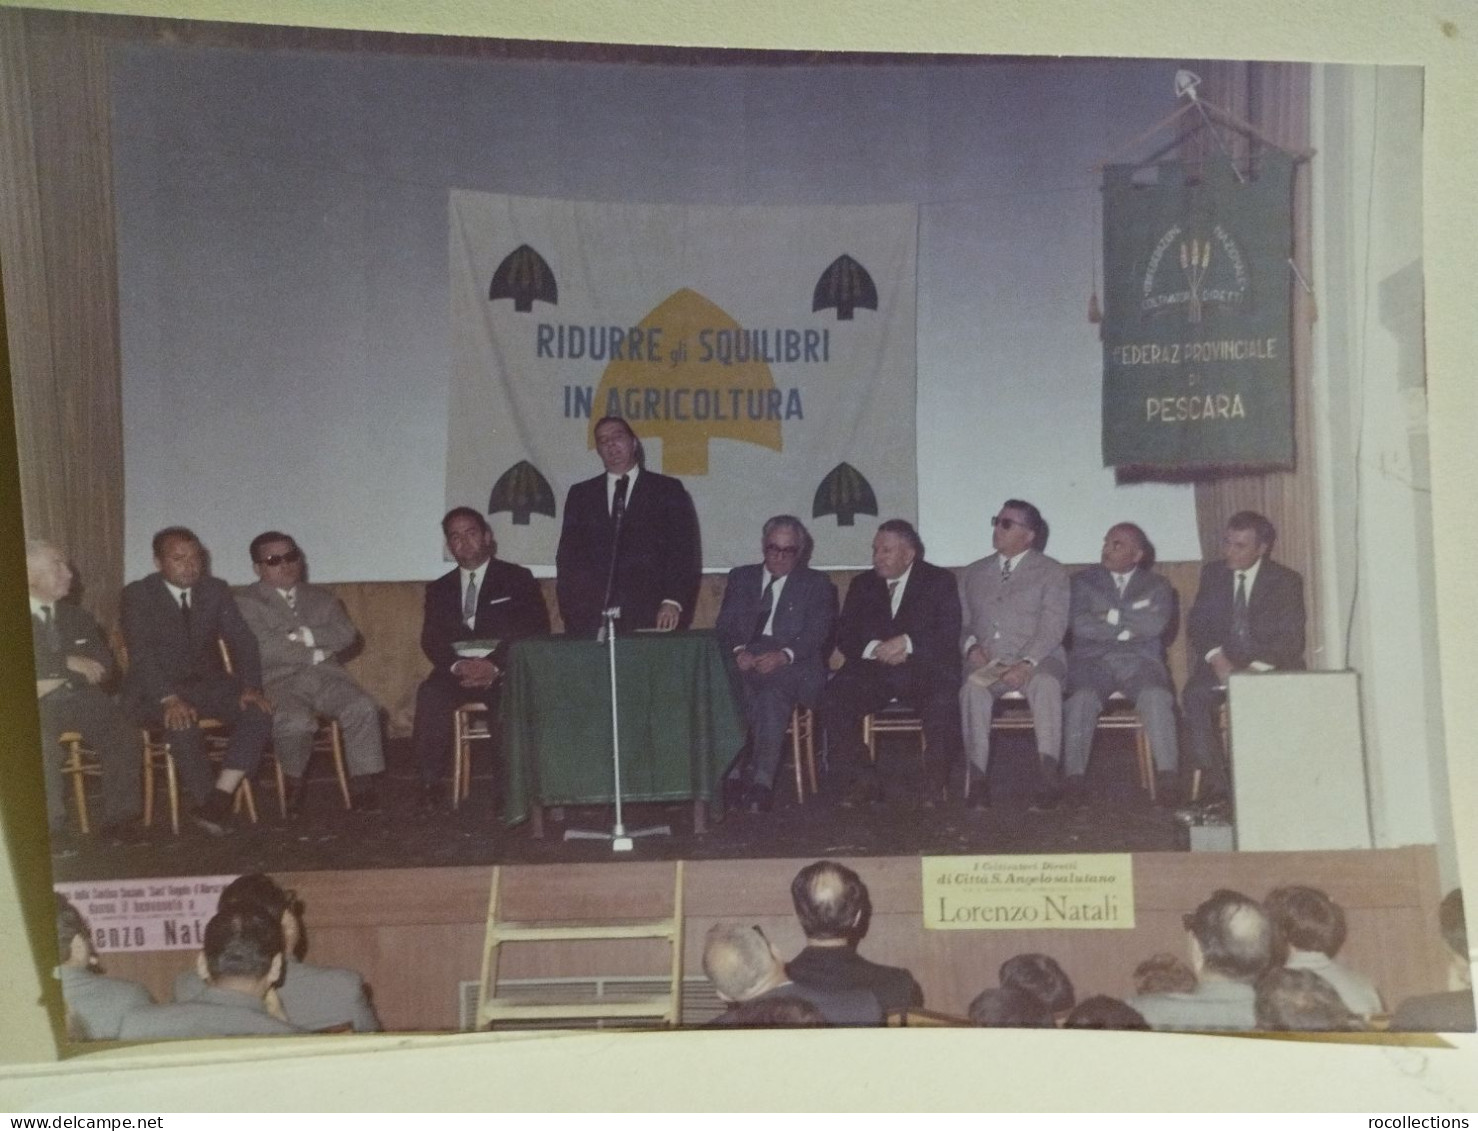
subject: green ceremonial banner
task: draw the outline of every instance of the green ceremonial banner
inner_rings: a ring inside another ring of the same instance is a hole
[[[1105,171],[1103,454],[1106,466],[1133,465],[1188,469],[1221,464],[1292,465],[1294,458],[1290,340],[1292,157],[1276,151],[1259,156],[1255,176],[1240,182],[1229,161],[1206,162],[1201,178],[1192,182],[1184,165],[1110,166]],[[1159,173],[1154,183],[1135,183],[1136,173]]]

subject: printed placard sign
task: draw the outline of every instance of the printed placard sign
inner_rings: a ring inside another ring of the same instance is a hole
[[[954,930],[1062,929],[1131,929],[1135,926],[1132,857],[1128,854],[1080,854],[1076,855],[923,857],[922,861],[924,926],[929,929]]]

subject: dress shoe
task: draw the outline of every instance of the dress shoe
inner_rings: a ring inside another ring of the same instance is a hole
[[[382,806],[377,789],[373,783],[352,784],[350,797],[352,810],[358,812],[373,813],[382,812]]]
[[[427,783],[420,786],[419,807],[424,811],[435,811],[441,807],[441,787],[433,783]]]
[[[56,860],[69,859],[77,856],[81,852],[74,835],[63,828],[51,830],[49,836],[51,857]]]
[[[1029,812],[1037,813],[1050,812],[1058,809],[1063,800],[1064,794],[1061,788],[1054,786],[1044,786],[1035,793],[1028,807]]]
[[[842,808],[857,808],[880,802],[882,798],[881,789],[878,783],[872,775],[864,774],[854,779],[845,792],[840,802]]]
[[[773,790],[769,787],[756,784],[750,787],[745,796],[744,803],[745,810],[751,814],[760,814],[770,812],[773,804]]]
[[[231,816],[232,794],[220,789],[212,789],[206,801],[194,809],[189,816],[192,823],[212,837],[224,837],[229,832]]]
[[[1174,816],[1177,821],[1186,826],[1227,825],[1232,824],[1232,809],[1230,800],[1222,794],[1214,797],[1205,798],[1175,810]]]
[[[972,809],[989,809],[991,804],[989,785],[981,778],[972,781],[965,799],[966,807]]]
[[[725,809],[736,810],[742,808],[749,791],[749,785],[742,776],[730,776],[723,779],[723,801]]]
[[[1179,808],[1180,791],[1177,776],[1172,773],[1156,772],[1156,805],[1161,808],[1174,809]]]
[[[1089,807],[1089,797],[1083,775],[1073,775],[1064,779],[1064,786],[1062,796],[1062,800],[1065,807],[1071,810],[1082,810]]]

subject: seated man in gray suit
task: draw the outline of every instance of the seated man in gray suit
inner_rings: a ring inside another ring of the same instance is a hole
[[[765,522],[762,535],[763,564],[742,566],[730,571],[716,627],[719,643],[734,659],[736,688],[750,729],[750,756],[747,764],[731,771],[743,791],[740,803],[752,813],[770,809],[775,775],[781,759],[784,736],[795,704],[815,706],[825,685],[826,665],[838,603],[835,586],[822,574],[808,568],[812,540],[802,522],[792,515],[779,515]]]
[[[338,719],[342,730],[353,808],[363,811],[379,811],[380,805],[373,778],[385,769],[378,705],[335,658],[359,637],[338,599],[329,590],[303,582],[304,556],[293,537],[270,530],[252,540],[249,553],[259,582],[236,593],[237,605],[260,645],[265,689],[273,704],[273,743],[286,778],[286,807],[291,817],[301,810],[303,781],[320,715]]]
[[[91,931],[80,912],[59,893],[56,898],[56,923],[60,961],[57,970],[66,1007],[68,1036],[81,1040],[117,1039],[124,1017],[135,1009],[153,1004],[153,999],[144,987],[133,982],[103,976],[91,940]]]
[[[1252,1030],[1255,1026],[1255,984],[1272,963],[1275,946],[1275,931],[1261,904],[1238,892],[1221,888],[1184,918],[1191,962],[1198,980],[1194,991],[1146,994],[1133,997],[1127,1002],[1155,1029],[1184,1030]]]
[[[711,927],[706,937],[702,961],[704,970],[721,1000],[730,1003],[764,1002],[794,998],[808,1001],[817,1007],[828,1022],[834,1025],[874,1026],[883,1024],[883,1013],[877,999],[871,992],[861,989],[819,989],[791,981],[779,954],[757,926],[721,922]],[[715,1023],[726,1024],[722,1014]]]
[[[125,1016],[119,1037],[126,1040],[292,1034],[302,1031],[269,1012],[268,993],[280,979],[284,960],[284,940],[280,925],[266,912],[252,905],[217,913],[206,926],[197,968],[206,985],[193,1000],[139,1008]]]
[[[1039,759],[1039,788],[1032,808],[1054,808],[1059,799],[1058,779],[1062,744],[1062,684],[1066,673],[1063,646],[1069,614],[1069,578],[1064,566],[1043,554],[1049,530],[1039,510],[1029,502],[1009,498],[991,520],[994,553],[968,566],[958,580],[963,619],[960,649],[964,656],[965,678],[959,697],[970,784],[966,805],[979,808],[989,805],[987,774],[993,711],[996,698],[1019,690],[1030,707]]]
[[[295,1027],[309,1031],[340,1031],[375,1032],[381,1028],[360,975],[349,969],[314,965],[302,962],[303,929],[300,917],[301,905],[294,892],[282,889],[272,878],[259,872],[240,876],[225,887],[218,900],[218,913],[252,907],[265,911],[279,924],[283,933],[285,964],[276,992],[283,1016]],[[188,970],[175,978],[174,997],[177,1002],[197,1000],[206,987],[199,974]]]
[[[1142,721],[1157,775],[1156,801],[1173,809],[1178,747],[1174,692],[1165,659],[1163,637],[1175,614],[1175,592],[1167,579],[1153,572],[1153,548],[1143,530],[1133,523],[1117,523],[1105,534],[1100,564],[1075,574],[1071,580],[1071,647],[1068,657],[1068,693],[1064,722],[1064,768],[1067,803],[1076,806],[1086,803],[1084,781],[1099,714],[1109,696],[1118,691],[1132,700]]]

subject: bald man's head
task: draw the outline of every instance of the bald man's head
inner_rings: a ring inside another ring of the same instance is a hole
[[[1270,920],[1260,904],[1241,893],[1220,888],[1185,919],[1185,925],[1198,947],[1204,970],[1230,980],[1249,984],[1255,981],[1271,963],[1274,947],[1274,931]]]
[[[758,927],[722,922],[711,927],[706,937],[702,961],[704,971],[720,997],[731,1002],[746,1001],[785,981],[784,965]]]
[[[804,867],[793,880],[791,890],[794,907],[804,933],[808,940],[839,940],[851,938],[858,929],[867,904],[867,889],[853,870],[833,861],[823,860]]]

